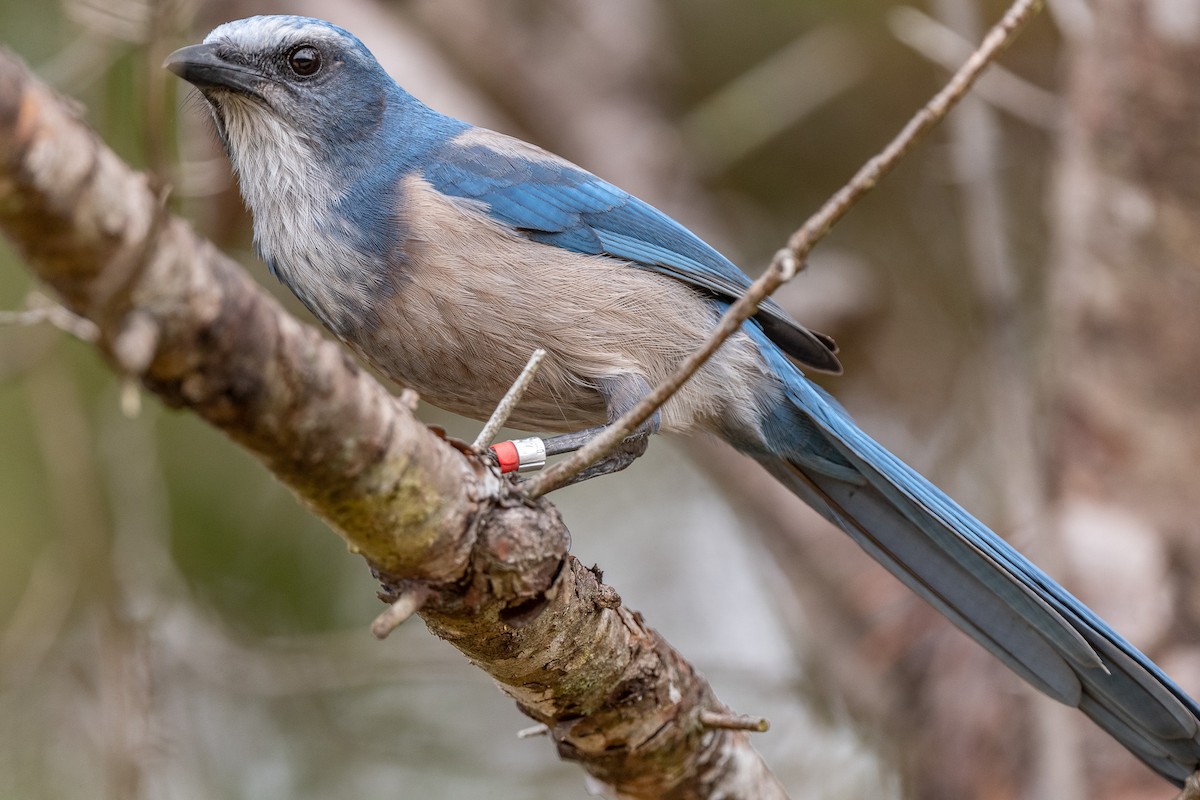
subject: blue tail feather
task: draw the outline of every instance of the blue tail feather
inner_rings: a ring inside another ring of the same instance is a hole
[[[761,438],[737,443],[794,492],[845,531],[875,559],[1035,687],[1059,701],[1076,706],[1162,776],[1179,785],[1200,765],[1200,707],[1152,662],[1086,606],[931,483],[865,434],[830,396],[810,381],[752,324],[746,327],[781,385],[780,403],[760,416]]]

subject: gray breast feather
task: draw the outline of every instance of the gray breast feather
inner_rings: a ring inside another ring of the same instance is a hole
[[[535,348],[547,348],[547,359],[512,421],[517,426],[538,430],[574,430],[608,421],[607,410],[598,387],[602,380],[634,373],[654,385],[688,355],[714,325],[717,311],[696,291],[678,282],[608,257],[583,255],[531,241],[498,224],[473,204],[441,195],[420,177],[408,176],[401,191],[405,234],[401,262],[394,265],[397,290],[381,296],[371,312],[378,324],[356,328],[345,337],[364,358],[388,376],[419,391],[430,403],[475,418],[487,418]],[[733,406],[754,407],[754,388],[764,381],[763,368],[752,342],[739,334],[662,411],[662,428],[673,432],[711,426]]]

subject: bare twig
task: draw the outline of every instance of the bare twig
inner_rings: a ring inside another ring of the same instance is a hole
[[[524,368],[500,402],[472,445],[475,450],[481,450],[490,444],[498,432],[506,423],[513,410],[522,398],[536,374],[547,351],[540,347],[533,352]]]
[[[125,377],[121,384],[119,404],[123,415],[129,419],[134,419],[141,415],[142,408],[141,391],[137,380],[131,377]]]
[[[702,725],[711,729],[741,730],[752,732],[764,733],[769,730],[770,724],[766,718],[715,711],[705,709],[699,713],[699,719]]]
[[[0,310],[0,325],[5,326],[30,326],[42,323],[48,320],[47,309],[36,308],[18,311],[4,310]]]
[[[0,326],[27,326],[48,323],[81,340],[90,343],[95,342],[99,334],[97,326],[89,320],[72,313],[61,305],[51,304],[42,306],[37,306],[18,311],[0,311]]]
[[[430,590],[424,586],[417,586],[405,591],[386,609],[376,617],[371,626],[371,632],[378,639],[383,640],[422,608],[430,594]]]
[[[893,168],[929,130],[941,121],[978,79],[982,72],[1014,39],[1021,29],[1041,7],[1043,0],[1017,0],[989,32],[980,46],[952,77],[945,87],[924,106],[880,153],[870,159],[860,170],[790,237],[786,247],[777,252],[769,267],[724,314],[708,340],[633,408],[572,456],[526,482],[525,489],[530,496],[537,497],[562,486],[586,467],[612,452],[621,442],[668,400],[757,309],[759,303],[796,274],[813,248],[849,210]]]
[[[976,95],[1009,114],[1039,128],[1054,129],[1059,121],[1062,104],[1055,94],[1031,83],[999,65],[994,65],[991,71],[982,77],[976,89]],[[956,31],[914,7],[900,6],[888,13],[888,23],[895,37],[913,50],[929,60],[947,69],[953,69],[972,52],[972,42]]]
[[[535,725],[524,728],[517,731],[516,736],[521,739],[526,739],[549,735],[550,731],[549,727],[544,724],[540,723]]]

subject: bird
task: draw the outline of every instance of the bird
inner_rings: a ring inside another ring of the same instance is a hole
[[[548,354],[510,421],[519,428],[569,436],[613,423],[692,352],[751,281],[742,270],[670,216],[582,168],[532,144],[439,113],[402,89],[356,36],[324,20],[275,14],[222,23],[201,42],[168,55],[164,66],[200,90],[253,219],[255,249],[269,268],[327,328],[368,364],[442,409],[485,420],[538,347]],[[1050,577],[916,471],[868,436],[834,398],[804,373],[842,370],[833,339],[804,327],[771,299],[632,437],[636,456],[651,434],[711,432],[747,456],[854,540],[863,550],[1036,689],[1083,712],[1159,775],[1180,787],[1200,765],[1200,706],[1153,662]]]

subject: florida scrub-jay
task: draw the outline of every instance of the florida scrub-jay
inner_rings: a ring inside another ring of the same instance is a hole
[[[254,217],[255,246],[270,268],[327,327],[368,362],[438,406],[478,419],[487,417],[536,347],[550,353],[511,421],[524,429],[566,432],[608,423],[624,412],[693,350],[750,280],[735,265],[665,214],[579,167],[534,146],[439,114],[397,86],[355,36],[322,20],[267,15],[223,24],[198,45],[172,53],[165,65],[201,90]],[[671,432],[711,431],[756,460],[927,601],[1040,691],[1085,713],[1159,774],[1178,785],[1200,765],[1200,707],[1151,662],[1066,591],[943,493],[861,431],[832,399],[803,376],[800,368],[840,371],[832,341],[798,324],[770,300],[661,410],[649,427]]]

